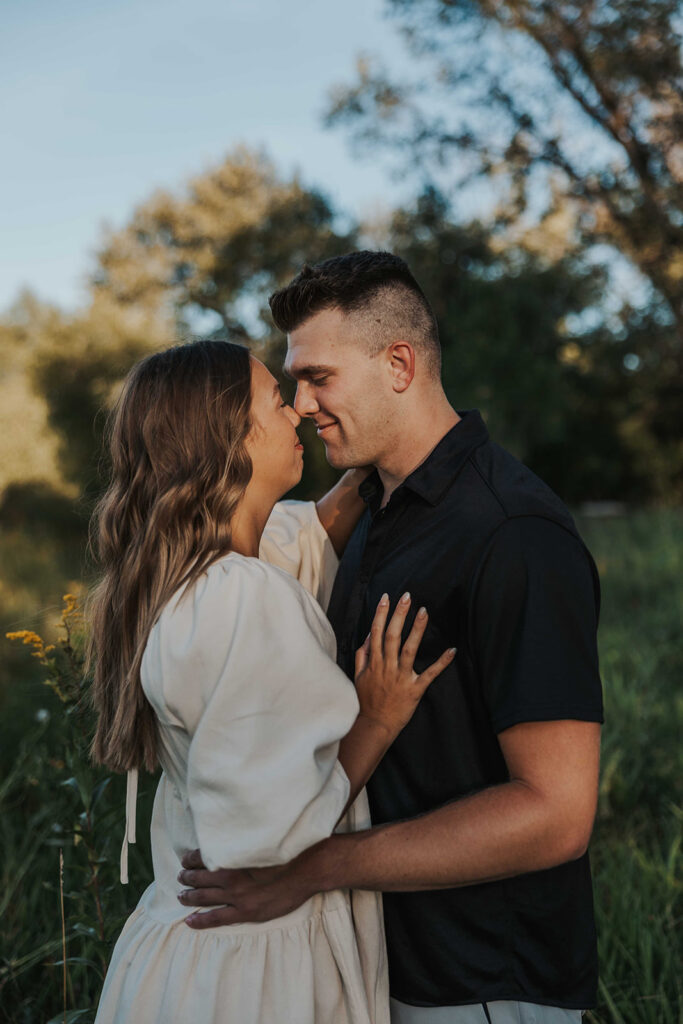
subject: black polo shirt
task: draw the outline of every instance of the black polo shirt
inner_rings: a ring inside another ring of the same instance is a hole
[[[496,734],[519,722],[569,719],[602,722],[602,701],[596,641],[600,589],[595,566],[565,506],[539,478],[490,439],[479,412],[471,411],[449,431],[423,463],[400,486],[381,510],[382,484],[375,472],[360,487],[367,507],[342,558],[328,612],[337,636],[339,665],[353,678],[355,651],[367,634],[377,603],[386,590],[394,604],[405,590],[412,592],[411,618],[422,604],[431,615],[415,667],[419,672],[450,646],[458,647],[454,661],[426,692],[414,716],[388,752],[367,787],[374,824],[415,817],[474,791],[509,779]],[[392,996],[404,1002],[427,1007],[509,999],[582,1009],[596,1005],[597,957],[588,854],[561,866],[500,881],[431,892],[383,894]]]

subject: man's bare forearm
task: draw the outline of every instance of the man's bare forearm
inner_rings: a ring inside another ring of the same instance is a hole
[[[334,836],[313,848],[307,868],[311,874],[311,885],[319,885],[323,890],[349,887],[396,891],[411,891],[464,886],[546,869],[579,857],[588,846],[597,804],[599,768],[600,730],[599,723],[569,720],[521,723],[501,733],[499,739],[511,780],[471,794],[417,818],[380,827],[350,836]]]
[[[414,891],[457,887],[485,882],[551,867],[579,857],[585,850],[588,838],[585,832],[562,820],[558,811],[550,809],[547,798],[520,782],[509,782],[471,795],[418,818],[376,827],[367,831],[348,835],[334,835],[302,855],[312,891],[325,891],[338,888],[353,888],[386,891]]]
[[[347,835],[333,835],[300,854],[276,881],[230,872],[224,885],[219,872],[186,870],[180,881],[189,886],[210,886],[206,898],[200,890],[182,896],[181,902],[188,906],[214,906],[217,902],[229,904],[192,919],[190,926],[200,928],[249,920],[266,920],[289,912],[315,893],[340,888],[353,888],[383,891],[415,891],[466,886],[550,868],[580,857],[588,846],[597,804],[600,740],[600,725],[594,722],[563,720],[519,723],[498,735],[511,780],[462,798],[422,816]],[[196,851],[184,863],[190,870],[201,864]],[[239,886],[232,878],[239,874]]]
[[[358,488],[370,471],[370,467],[348,470],[339,480],[316,504],[318,516],[330,539],[337,555],[341,556],[364,509],[365,505],[358,493]]]

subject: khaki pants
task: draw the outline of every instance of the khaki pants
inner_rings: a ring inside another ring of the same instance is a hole
[[[495,1001],[487,1003],[488,1019],[483,1004],[477,1004],[447,1007],[423,1007],[411,1006],[391,999],[391,1024],[488,1024],[489,1019],[492,1024],[581,1024],[582,1010],[571,1010],[518,1001]]]

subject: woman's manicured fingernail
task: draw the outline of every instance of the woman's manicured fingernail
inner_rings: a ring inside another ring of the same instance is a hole
[[[379,603],[381,604],[379,605],[384,605],[388,604],[389,600],[389,597],[387,593],[384,593],[381,598]]]
[[[455,655],[457,651],[457,647],[453,647],[447,650],[449,651],[447,652],[451,657]]]
[[[418,617],[423,618],[427,615],[427,611],[425,607],[424,606],[419,609],[418,613]]]
[[[407,603],[410,599],[410,594],[411,593],[408,592],[404,593],[401,599],[402,603]]]

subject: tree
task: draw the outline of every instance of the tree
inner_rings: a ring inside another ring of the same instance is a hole
[[[396,212],[387,227],[384,244],[405,258],[425,288],[438,320],[443,354],[443,380],[447,393],[457,408],[479,407],[494,435],[570,501],[635,496],[653,487],[646,462],[634,458],[634,437],[620,430],[638,408],[638,396],[622,381],[624,347],[601,325],[579,331],[569,330],[573,319],[595,304],[604,286],[605,273],[564,252],[552,261],[521,246],[497,247],[483,223],[457,224],[444,197],[428,189],[412,208]],[[643,450],[651,450],[651,440],[646,434],[636,435]]]
[[[305,188],[298,179],[284,180],[266,157],[241,149],[228,156],[221,165],[192,180],[185,194],[157,193],[135,210],[129,223],[117,232],[110,231],[95,260],[90,305],[72,315],[27,299],[0,328],[0,342],[27,353],[21,365],[21,380],[31,384],[52,433],[47,438],[54,459],[55,438],[61,488],[77,498],[84,523],[103,482],[102,437],[106,408],[110,406],[121,381],[133,363],[145,355],[189,336],[211,335],[247,343],[280,374],[284,339],[273,329],[266,301],[268,293],[296,273],[306,259],[314,261],[355,247],[355,231],[336,231],[336,212],[318,191]],[[307,496],[334,477],[316,443],[309,446],[301,493]],[[37,485],[35,500],[41,509],[45,503],[44,486]],[[19,507],[28,509],[30,496],[24,489]]]
[[[98,254],[93,281],[94,295],[123,310],[139,310],[174,321],[176,337],[208,335],[249,344],[288,389],[281,372],[284,355],[284,338],[274,330],[267,302],[268,295],[298,272],[305,261],[315,262],[356,248],[357,228],[338,229],[336,212],[319,190],[305,187],[298,178],[284,179],[265,155],[240,147],[228,155],[222,164],[191,180],[182,195],[159,191],[139,207],[123,230],[110,234]],[[307,498],[335,479],[309,424],[299,428],[307,448],[304,475],[297,493]]]
[[[0,321],[0,494],[9,483],[18,480],[40,480],[59,488],[63,483],[57,468],[57,443],[48,421],[48,410],[45,401],[33,388],[27,371],[34,358],[35,333],[31,328],[38,318],[46,315],[46,310],[32,294],[24,291]]]
[[[614,266],[616,254],[627,257],[644,283],[624,300],[603,274],[603,292],[590,312],[591,334],[600,315],[602,342],[593,348],[592,362],[607,391],[594,394],[595,403],[611,394],[610,407],[647,484],[645,492],[674,500],[683,493],[683,165],[683,73],[681,68],[680,3],[676,0],[552,0],[387,0],[387,9],[397,21],[418,72],[398,82],[373,60],[361,58],[355,84],[333,91],[327,123],[349,126],[358,145],[387,148],[403,170],[416,175],[421,183],[435,181],[453,199],[465,224],[471,217],[467,206],[488,197],[487,230],[494,247],[531,248],[552,263],[560,255],[589,268],[596,260]],[[562,223],[561,254],[546,228]]]
[[[361,59],[355,85],[334,92],[328,118],[330,124],[348,123],[361,141],[391,145],[425,173],[448,173],[457,189],[476,178],[504,181],[516,202],[515,217],[538,203],[542,170],[562,182],[564,194],[575,201],[583,242],[606,241],[628,256],[663,299],[677,334],[676,363],[683,367],[683,71],[681,67],[680,2],[674,0],[420,0],[387,0],[390,12],[397,18],[413,57],[427,69],[427,78],[396,84],[377,64]]]
[[[31,371],[34,388],[47,402],[49,422],[58,439],[58,455],[61,472],[65,480],[76,487],[83,516],[87,517],[103,483],[102,440],[106,409],[111,405],[120,382],[134,362],[155,349],[172,343],[173,335],[169,323],[141,314],[139,310],[123,311],[99,294],[85,311],[72,315],[56,313],[45,323],[36,325],[37,350]]]
[[[97,255],[98,266],[94,276],[95,292],[103,292],[118,304],[172,310],[182,331],[190,331],[197,314],[209,314],[217,334],[236,340],[269,338],[273,327],[264,301],[270,291],[296,273],[307,259],[312,262],[355,247],[355,231],[336,231],[336,213],[320,192],[305,187],[297,177],[284,181],[266,156],[239,147],[221,165],[190,181],[184,196],[159,191],[137,209],[123,230],[111,234]]]

